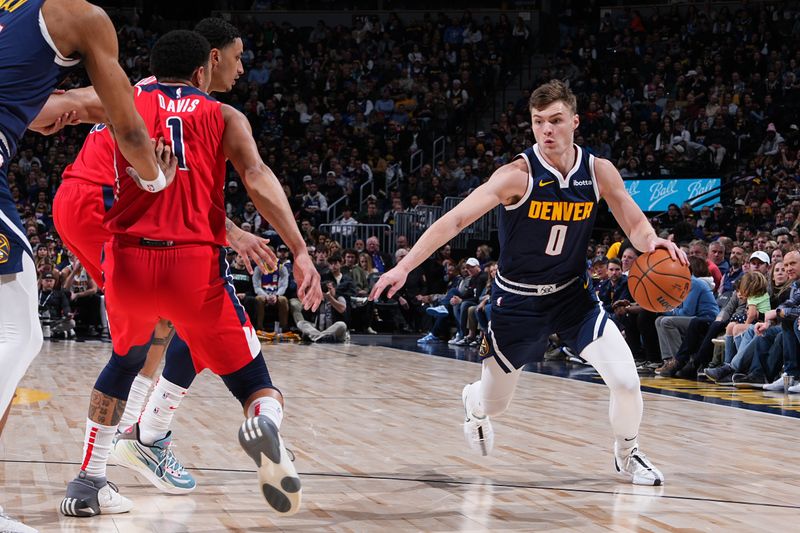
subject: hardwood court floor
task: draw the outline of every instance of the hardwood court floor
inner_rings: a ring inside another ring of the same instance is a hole
[[[637,487],[617,480],[612,473],[611,435],[607,417],[607,390],[601,385],[524,372],[512,409],[495,421],[495,453],[487,459],[470,454],[462,441],[460,392],[464,383],[478,378],[479,365],[380,347],[264,345],[274,381],[288,396],[283,433],[304,482],[304,507],[294,518],[277,518],[267,507],[259,493],[252,463],[239,447],[235,437],[242,418],[239,407],[218,378],[207,373],[199,376],[177,415],[174,425],[176,452],[198,478],[198,488],[191,496],[163,496],[136,474],[110,466],[109,477],[136,504],[132,513],[83,519],[61,517],[56,510],[66,484],[77,473],[89,390],[107,357],[108,344],[62,342],[46,345],[20,386],[29,389],[13,411],[0,450],[0,502],[10,513],[42,531],[155,532],[270,531],[677,531],[741,531],[792,530],[800,510],[796,419],[647,393],[641,445],[666,475],[665,487]]]

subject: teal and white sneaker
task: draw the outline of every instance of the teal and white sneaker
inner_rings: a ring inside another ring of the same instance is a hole
[[[130,469],[141,474],[157,488],[163,492],[170,494],[186,494],[192,492],[196,487],[196,482],[194,478],[174,456],[171,445],[171,432],[151,446],[143,444],[139,439],[139,427],[137,422],[132,431],[119,434],[111,454],[117,465]]]

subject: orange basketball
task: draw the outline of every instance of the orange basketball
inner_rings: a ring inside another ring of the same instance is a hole
[[[628,287],[633,298],[642,308],[655,312],[664,312],[669,311],[681,304],[688,294],[691,286],[691,276],[689,268],[678,261],[671,258],[669,252],[664,249],[657,249],[653,252],[644,253],[635,261],[628,274]]]

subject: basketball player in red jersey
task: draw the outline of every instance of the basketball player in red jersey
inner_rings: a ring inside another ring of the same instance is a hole
[[[92,419],[80,475],[70,483],[60,511],[70,516],[90,516],[103,512],[124,512],[132,508],[130,502],[107,509],[96,497],[96,470],[103,469],[125,396],[143,362],[154,324],[162,317],[173,322],[192,350],[188,373],[208,368],[220,375],[242,404],[248,417],[240,430],[240,444],[257,463],[262,491],[270,505],[282,514],[297,512],[301,499],[300,482],[282,444],[278,430],[282,417],[282,395],[273,387],[255,334],[226,277],[227,267],[221,247],[226,242],[223,191],[226,157],[232,161],[262,215],[276,204],[282,208],[268,217],[297,256],[298,294],[307,306],[315,309],[321,300],[319,278],[307,253],[277,179],[261,161],[245,117],[236,110],[218,103],[193,86],[206,87],[209,47],[207,41],[192,32],[180,31],[167,33],[153,48],[150,67],[162,83],[138,88],[136,102],[152,136],[170,138],[179,169],[175,183],[163,193],[148,199],[134,192],[134,182],[121,175],[117,185],[118,199],[105,218],[114,239],[104,247],[108,315],[114,343],[113,357],[96,382],[91,404],[101,404],[113,426]],[[117,153],[120,170],[128,165]],[[126,169],[135,180],[139,177],[132,168]]]
[[[114,141],[109,130],[103,122],[92,127],[76,160],[66,168],[54,201],[54,223],[67,248],[73,252],[99,286],[103,286],[100,262],[103,244],[112,238],[110,232],[103,227],[103,217],[114,201]],[[196,30],[213,42],[210,91],[228,92],[243,71],[241,63],[242,41],[235,27],[220,19],[206,19],[197,24]],[[151,445],[158,440],[164,441],[151,451],[144,450],[146,456],[155,458],[152,464],[142,464],[140,460],[126,462],[128,455],[120,453],[117,463],[140,472],[158,488],[167,493],[190,493],[196,486],[193,478],[174,457],[164,438],[165,433],[153,435]],[[163,357],[172,332],[166,321],[162,321],[156,328],[145,365],[134,381],[119,425],[123,430],[132,426],[139,418],[155,374]],[[91,88],[81,88],[52,98],[37,118],[37,124],[48,122],[48,118],[74,105],[74,110],[66,111],[78,120],[102,119],[104,111]],[[276,260],[268,246],[268,242],[229,223],[227,238],[229,243],[238,253],[268,267],[275,268]],[[150,467],[163,462],[170,463],[172,475],[164,471],[155,476]],[[170,388],[167,380],[157,383],[155,394],[162,395],[167,391],[159,388]],[[137,86],[155,83],[155,77],[149,77],[139,82]],[[176,342],[176,349],[188,349],[184,343]]]

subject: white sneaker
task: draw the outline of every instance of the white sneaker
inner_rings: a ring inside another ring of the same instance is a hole
[[[463,339],[462,335],[458,334],[456,334],[453,338],[448,341],[449,346],[450,345],[458,345],[458,343]]]
[[[462,391],[462,402],[464,406],[465,415],[465,419],[463,427],[465,439],[470,449],[480,453],[484,456],[488,456],[491,452],[493,448],[494,437],[492,425],[488,416],[479,418],[472,414],[472,409],[467,406],[472,404],[468,399],[468,394],[471,384],[467,384]]]
[[[793,384],[789,387],[787,388],[787,392],[792,393],[800,393],[800,384],[797,380],[793,380]]]
[[[28,526],[12,518],[5,514],[2,507],[0,507],[0,532],[5,533],[38,533],[38,530]]]
[[[59,507],[60,512],[66,516],[83,517],[93,516],[99,514],[116,514],[128,512],[133,508],[133,502],[121,495],[115,485],[106,481],[87,477],[83,470],[75,479],[68,484],[66,494]]]
[[[638,450],[638,446],[633,448],[627,457],[620,457],[617,452],[617,445],[615,442],[614,453],[615,459],[614,463],[616,472],[621,476],[627,479],[632,483],[637,485],[660,486],[664,484],[664,476],[650,461],[643,453]]]
[[[239,442],[243,449],[255,462],[258,468],[258,474],[261,491],[268,504],[278,513],[285,516],[295,514],[300,508],[302,496],[301,483],[292,461],[293,455],[289,454],[275,424],[265,416],[258,415],[245,420],[239,431]]]
[[[768,391],[781,391],[781,392],[785,390],[784,379],[784,375],[780,375],[776,380],[771,383],[765,384],[763,386],[763,390]]]

